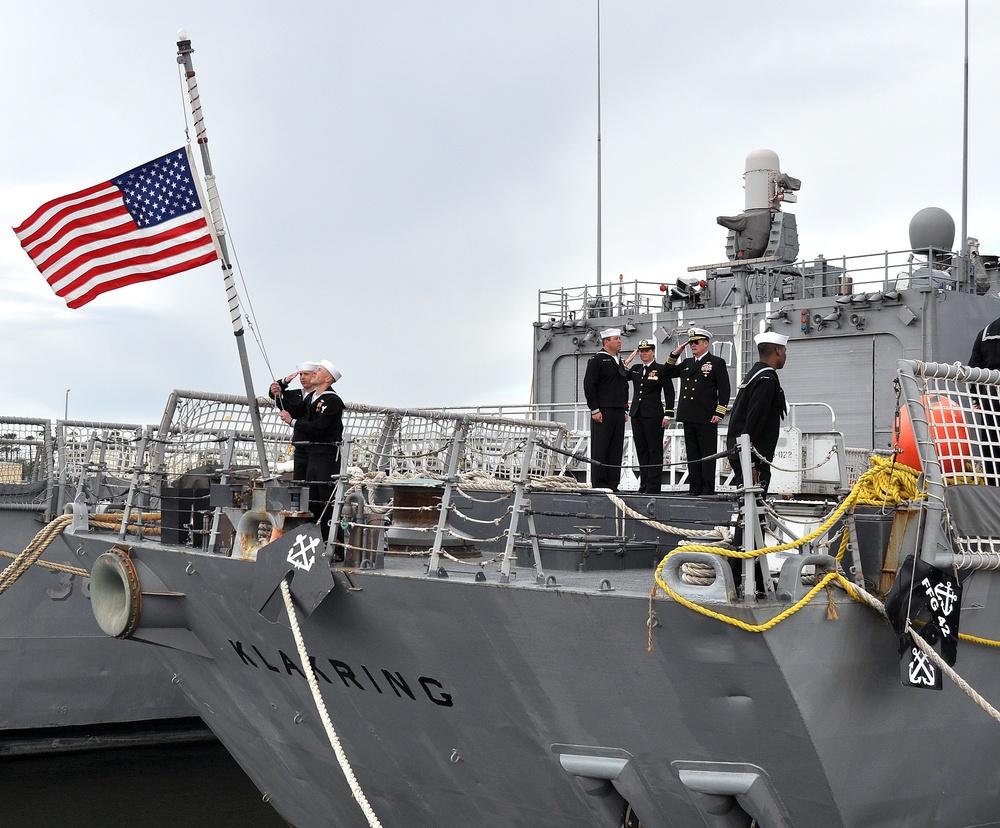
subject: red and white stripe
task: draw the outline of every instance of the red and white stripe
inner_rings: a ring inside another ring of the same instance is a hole
[[[163,278],[218,259],[213,237],[202,212],[195,211],[144,229],[138,227],[127,211],[121,192],[115,185],[107,182],[47,202],[14,230],[22,246],[57,295],[64,298],[69,308],[78,308],[104,292],[135,283]]]

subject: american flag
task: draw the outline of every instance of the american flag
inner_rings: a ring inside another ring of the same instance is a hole
[[[204,215],[187,148],[181,148],[144,164],[100,184],[45,203],[14,230],[22,246],[55,293],[71,308],[78,308],[104,292],[135,283],[163,278],[218,259],[214,238]]]

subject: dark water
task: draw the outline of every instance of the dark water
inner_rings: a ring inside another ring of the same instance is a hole
[[[113,825],[134,828],[288,828],[219,743],[212,741],[189,744],[133,748],[120,748],[45,756],[0,758],[0,824],[5,828],[108,828]]]

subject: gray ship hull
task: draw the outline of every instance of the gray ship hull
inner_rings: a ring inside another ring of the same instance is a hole
[[[749,633],[698,614],[669,599],[656,598],[652,653],[646,650],[651,572],[614,572],[608,591],[594,574],[559,574],[560,587],[474,582],[471,577],[428,578],[394,564],[385,571],[337,571],[335,588],[301,626],[306,645],[321,674],[321,692],[361,785],[384,825],[610,826],[608,785],[570,775],[560,763],[565,756],[628,759],[615,791],[631,802],[645,827],[706,825],[682,773],[726,768],[751,769],[763,780],[760,801],[783,819],[772,824],[804,826],[983,826],[1000,824],[996,802],[981,792],[997,790],[996,729],[954,685],[936,693],[901,687],[895,633],[876,612],[837,593],[837,620],[830,621],[826,594],[765,634]],[[131,553],[181,598],[189,644],[156,652],[212,729],[285,818],[298,827],[365,825],[323,732],[287,625],[265,621],[251,606],[254,563],[139,546]],[[966,631],[996,630],[996,574],[980,572]],[[997,689],[995,661],[985,648],[965,647],[960,662],[963,676],[987,696]],[[730,608],[726,611],[749,622],[770,618],[777,610]]]
[[[149,652],[134,642],[124,647],[103,634],[91,611],[88,578],[33,566],[0,597],[0,677],[0,752],[12,739],[20,750],[58,748],[68,736],[59,730],[73,728],[73,744],[100,743],[94,728],[193,717],[194,713]],[[0,549],[18,554],[44,525],[36,513],[25,511],[0,511]],[[60,535],[42,556],[42,560],[88,569],[92,561],[77,552],[78,544]],[[31,747],[32,734],[38,732],[38,742]]]

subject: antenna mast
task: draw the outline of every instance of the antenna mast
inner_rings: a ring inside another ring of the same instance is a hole
[[[969,252],[967,222],[968,202],[968,123],[969,101],[969,1],[965,0],[964,29],[964,90],[963,113],[963,153],[961,221],[960,256],[961,268],[960,279],[963,286],[967,284],[971,275],[969,265]]]
[[[597,286],[599,295],[602,282],[602,254],[601,250],[602,238],[601,191],[602,186],[601,171],[602,160],[601,155],[601,54],[600,31],[600,0],[597,0]]]
[[[254,391],[245,342],[241,308],[233,277],[217,188],[209,153],[207,133],[191,56],[194,50],[183,29],[178,32],[177,53],[177,62],[183,66],[196,137],[200,150],[208,196],[209,208],[217,240],[219,244],[224,282],[234,334],[237,344],[262,476],[266,480],[270,477],[259,411]]]

